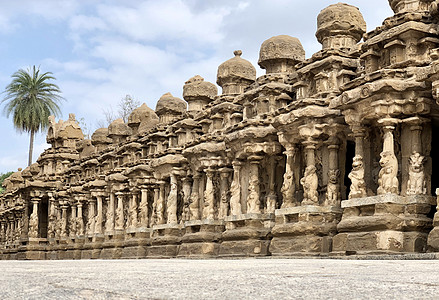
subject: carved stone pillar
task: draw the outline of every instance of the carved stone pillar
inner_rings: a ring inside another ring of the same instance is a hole
[[[69,223],[69,234],[70,238],[74,238],[76,234],[76,223],[77,219],[76,214],[76,206],[77,205],[73,204],[71,206],[71,213]]]
[[[115,230],[121,231],[124,230],[124,222],[125,224],[124,215],[124,208],[123,201],[124,195],[122,192],[118,192],[116,193],[117,201],[116,215],[115,226]]]
[[[248,188],[247,205],[247,213],[253,213],[257,214],[261,212],[260,207],[260,193],[259,170],[260,160],[263,158],[259,156],[251,156],[248,158],[250,165],[249,184]]]
[[[129,210],[129,227],[132,228],[136,228],[138,224],[138,206],[137,201],[138,195],[138,191],[133,191],[132,196],[130,201]]]
[[[339,165],[339,154],[338,156],[339,148],[339,141],[337,137],[332,137],[327,141],[328,146],[329,156],[329,166],[328,177],[327,190],[326,194],[325,205],[340,207],[340,202],[341,198],[340,191],[340,171],[338,167]]]
[[[228,215],[229,207],[229,198],[230,194],[229,187],[229,181],[230,173],[232,170],[228,168],[222,168],[218,171],[220,171],[220,197],[219,212],[218,217],[219,219],[223,219]]]
[[[52,239],[55,238],[56,234],[56,227],[57,223],[56,214],[56,207],[55,198],[52,196],[50,196],[49,199],[49,207],[48,226],[48,232],[47,236]]]
[[[67,226],[68,222],[67,217],[67,210],[68,206],[66,205],[64,205],[60,208],[62,209],[61,224],[61,238],[66,238],[67,236]]]
[[[114,230],[114,223],[115,203],[115,197],[114,193],[110,193],[109,197],[109,201],[108,203],[106,219],[105,228],[106,231],[111,232]]]
[[[162,182],[159,182],[160,189],[159,190],[159,196],[156,209],[157,217],[157,223],[155,224],[165,224],[164,212],[165,204],[165,182],[161,181]]]
[[[6,238],[6,234],[5,236],[6,230],[5,223],[2,219],[0,222],[0,241],[1,243],[5,242]]]
[[[38,210],[39,198],[33,198],[32,200],[33,206],[33,210],[29,220],[29,229],[28,234],[30,238],[36,238],[38,237],[39,225]]]
[[[170,190],[167,201],[167,224],[176,224],[178,220],[177,217],[177,201],[178,193],[177,182],[177,178],[175,174],[171,173],[170,178]]]
[[[5,223],[5,242],[9,242],[10,240],[10,228],[8,220],[6,218]]]
[[[56,222],[55,233],[55,237],[56,239],[60,239],[62,235],[63,220],[62,219],[62,210],[60,205],[59,204],[56,208]]]
[[[377,194],[399,194],[399,182],[397,177],[398,171],[398,161],[394,151],[394,139],[393,132],[395,129],[395,127],[399,120],[395,119],[387,118],[378,121],[383,127],[383,150],[380,155],[380,163],[381,169],[379,173],[378,187]]]
[[[149,219],[148,196],[148,190],[146,187],[142,187],[141,192],[141,199],[139,209],[140,214],[139,215],[140,223],[142,227],[148,227],[149,223]]]
[[[355,139],[355,157],[353,158],[352,169],[348,176],[351,181],[350,191],[348,197],[350,199],[367,197],[366,185],[364,177],[364,169],[363,160],[364,156],[363,141],[366,135],[365,129],[359,125],[352,125],[351,128],[353,132],[353,136]]]
[[[13,215],[12,215],[10,219],[9,218],[10,232],[10,240],[12,243],[15,239],[15,229],[16,231],[15,224],[15,219]]]
[[[97,197],[96,195],[97,203],[97,213],[95,225],[95,234],[102,234],[103,232],[102,228],[103,218],[103,196],[99,195]]]
[[[95,233],[96,219],[95,217],[96,211],[95,212],[96,199],[91,198],[88,202],[88,215],[87,230],[87,234],[92,235]]]
[[[204,202],[203,215],[203,219],[214,219],[215,217],[215,192],[213,182],[213,178],[215,173],[214,169],[210,168],[206,169],[206,174],[207,178],[206,187],[204,193]]]
[[[240,182],[241,176],[240,172],[242,164],[240,161],[235,161],[232,163],[233,167],[233,178],[230,190],[231,195],[230,204],[230,215],[238,215],[242,214],[241,197],[241,186]]]
[[[306,166],[304,174],[300,182],[303,187],[303,198],[302,205],[319,205],[318,196],[318,190],[317,192],[318,184],[318,178],[316,170],[315,161],[315,151],[317,142],[310,138],[303,142],[305,149],[306,162]]]
[[[270,156],[268,162],[268,189],[266,199],[266,212],[269,213],[275,213],[277,200],[277,196],[275,190],[275,176],[276,166],[277,162],[276,161],[277,157],[273,156]]]
[[[77,206],[77,210],[76,233],[78,235],[84,235],[84,228],[83,211],[83,206],[82,202],[79,202]]]
[[[410,125],[411,139],[411,154],[409,158],[409,165],[407,186],[406,195],[425,195],[427,192],[427,187],[425,175],[424,170],[424,165],[426,161],[426,157],[421,154],[423,154],[422,143],[422,135],[423,125],[422,127],[423,120],[418,117],[414,117],[409,119],[405,121]]]
[[[151,218],[150,223],[150,227],[152,227],[154,225],[158,224],[157,206],[159,201],[160,195],[160,188],[156,186],[155,188],[154,186],[154,196],[153,209]]]
[[[286,161],[285,172],[283,178],[283,184],[281,190],[283,198],[283,202],[281,208],[287,208],[296,206],[297,202],[295,198],[295,193],[296,189],[294,177],[294,165],[296,150],[293,146],[289,146],[284,153],[286,156]]]
[[[23,228],[22,216],[19,212],[16,217],[16,227],[15,225],[16,233],[16,239],[21,239],[22,237],[22,226]]]
[[[189,177],[185,177],[182,179],[183,185],[182,183],[183,201],[183,211],[182,222],[189,221],[191,217],[190,205],[191,203],[191,180]]]
[[[190,220],[199,220],[200,218],[200,209],[199,204],[200,200],[199,191],[199,187],[201,176],[200,172],[195,172],[195,173],[193,177],[193,183],[190,201]]]

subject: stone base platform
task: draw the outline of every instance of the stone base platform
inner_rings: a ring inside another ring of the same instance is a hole
[[[134,228],[132,229],[127,229],[125,237],[124,246],[122,252],[121,258],[147,258],[147,250],[151,243],[151,239],[152,229],[148,228]]]
[[[219,255],[221,257],[266,256],[270,255],[269,248],[271,237],[271,230],[274,225],[274,214],[244,214],[240,215],[229,216],[225,218],[226,230],[222,235],[222,243],[220,244]]]
[[[106,232],[104,236],[105,236],[104,240],[102,244],[102,249],[100,253],[100,259],[117,259],[121,258],[122,254],[125,232],[123,231],[118,231],[116,230],[112,232]]]
[[[332,237],[336,234],[337,224],[341,217],[342,211],[340,208],[329,206],[324,207],[307,205],[309,206],[301,206],[275,210],[275,225],[272,230],[273,239],[272,239],[269,250],[273,256],[279,256],[290,255],[299,256],[316,256],[325,253],[329,253],[332,249]]]
[[[152,229],[151,241],[151,245],[148,250],[148,258],[171,258],[177,256],[179,247],[181,243],[181,237],[184,231],[183,229],[183,225],[175,224],[165,224],[161,225],[154,225]]]
[[[185,232],[181,240],[181,245],[178,252],[178,257],[190,257],[192,258],[196,257],[201,258],[216,257],[218,254],[221,240],[221,236],[225,229],[225,225],[224,221],[216,220],[196,220],[185,222],[184,226]]]
[[[333,255],[355,254],[408,253],[418,253],[425,252],[427,248],[427,241],[428,233],[432,227],[432,219],[427,216],[436,202],[434,197],[418,195],[405,197],[390,194],[342,201],[343,215],[342,219],[337,227],[339,233],[333,238]]]

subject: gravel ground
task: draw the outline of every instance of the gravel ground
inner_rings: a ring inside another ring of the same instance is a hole
[[[166,260],[94,260],[68,261],[0,261],[0,299],[439,299],[439,260],[361,260],[317,259],[274,259],[202,260],[170,259]]]

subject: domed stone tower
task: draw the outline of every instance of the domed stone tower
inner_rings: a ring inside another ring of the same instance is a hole
[[[252,64],[248,61],[241,58],[242,52],[241,50],[234,51],[235,58],[230,59],[223,63],[218,67],[217,78],[217,84],[222,87],[222,95],[234,95],[239,94],[244,92],[244,89],[254,82],[256,79],[256,70]]]
[[[429,6],[432,1],[433,3],[433,0],[389,0],[389,2],[390,6],[395,13],[395,14],[400,13],[412,12],[427,11],[429,10]]]
[[[133,134],[137,134],[140,133],[139,130],[141,128],[143,132],[147,131],[157,125],[159,121],[159,119],[156,113],[144,103],[139,107],[134,109],[128,118],[128,126],[133,130]]]
[[[212,83],[205,81],[203,77],[196,75],[188,80],[183,87],[183,96],[184,100],[188,102],[188,113],[195,113],[202,110],[205,106],[217,96],[218,90],[216,86]]]
[[[362,15],[358,8],[344,3],[338,3],[329,6],[321,11],[317,18],[317,29],[316,36],[318,40],[322,45],[324,50],[327,49],[342,49],[340,48],[350,49],[354,47],[361,39],[366,30],[366,24]]]
[[[108,128],[99,128],[92,134],[91,139],[92,144],[97,148],[97,152],[99,152],[104,149],[111,143],[111,139],[108,136],[109,133]]]
[[[108,128],[108,137],[112,139],[113,143],[116,144],[122,142],[126,140],[127,136],[131,135],[132,132],[130,128],[126,123],[124,123],[123,119],[117,119],[110,124]]]
[[[305,59],[305,52],[301,43],[297,38],[286,35],[278,35],[280,36],[275,36],[263,42],[260,49],[258,63],[261,68],[266,70],[266,74],[277,73],[291,73],[295,71],[295,65]]]
[[[179,98],[175,97],[170,93],[166,93],[159,99],[157,103],[155,112],[159,118],[159,122],[164,124],[170,123],[184,115],[187,109],[186,102]]]

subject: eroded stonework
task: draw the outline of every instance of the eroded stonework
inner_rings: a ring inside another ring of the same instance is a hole
[[[144,104],[131,113],[127,124],[120,119],[94,133],[91,140],[86,140],[72,114],[66,122],[50,119],[47,141],[53,146],[43,152],[36,163],[5,180],[6,193],[0,196],[0,257],[4,259],[152,258],[163,257],[205,257],[291,255],[337,255],[439,251],[439,222],[433,190],[439,186],[439,140],[432,138],[439,130],[439,76],[438,1],[422,0],[390,0],[395,15],[384,20],[383,25],[368,33],[361,12],[353,6],[340,3],[325,8],[319,15],[316,36],[323,49],[305,60],[305,53],[299,39],[283,35],[270,38],[262,44],[258,63],[267,73],[256,79],[256,70],[250,62],[242,58],[242,50],[235,51],[235,56],[219,66],[217,82],[223,92],[219,96],[217,87],[197,75],[187,81],[183,88],[184,101],[167,93],[160,98],[154,111]]]

